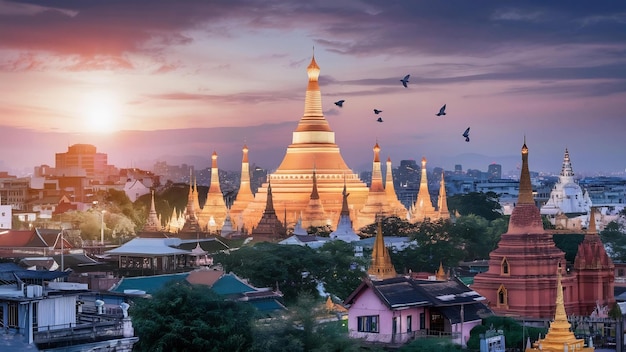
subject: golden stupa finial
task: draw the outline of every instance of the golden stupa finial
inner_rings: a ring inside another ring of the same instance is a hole
[[[442,264],[442,261],[440,261],[440,265],[437,272],[436,273],[436,280],[441,281],[445,281],[447,278],[447,276]]]

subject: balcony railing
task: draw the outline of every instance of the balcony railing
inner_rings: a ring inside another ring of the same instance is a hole
[[[39,327],[35,328],[33,338],[35,343],[54,343],[64,341],[96,340],[106,338],[114,338],[123,336],[123,326],[121,318],[113,320],[107,320],[90,323],[66,324],[53,326]]]

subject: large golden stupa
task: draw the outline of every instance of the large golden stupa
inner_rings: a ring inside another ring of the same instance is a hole
[[[288,221],[286,226],[291,226],[310,201],[314,171],[317,178],[317,188],[320,200],[331,224],[337,224],[342,205],[342,193],[345,182],[350,198],[351,211],[353,214],[363,206],[367,198],[369,190],[367,186],[346,164],[335,141],[335,135],[323,114],[321,94],[318,82],[320,69],[313,57],[307,69],[308,79],[305,101],[304,113],[293,133],[292,142],[288,147],[285,155],[277,170],[268,176],[268,181],[271,181],[274,206],[279,219]],[[265,208],[268,184],[264,183],[258,190],[254,198],[242,212],[242,218],[246,229],[250,230],[258,224]]]

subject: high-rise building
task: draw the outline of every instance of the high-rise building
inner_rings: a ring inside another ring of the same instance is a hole
[[[502,166],[499,164],[493,163],[488,166],[488,171],[487,171],[489,180],[490,179],[501,179],[502,177]]]
[[[55,153],[55,168],[57,176],[84,176],[90,179],[94,179],[104,183],[107,178],[111,168],[107,163],[107,153],[97,153],[95,145],[85,144],[76,144],[69,147],[67,153]]]

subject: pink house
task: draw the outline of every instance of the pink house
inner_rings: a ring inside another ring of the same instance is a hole
[[[364,340],[368,342],[395,345],[403,344],[413,339],[429,335],[442,336],[450,336],[455,343],[465,346],[470,330],[481,323],[482,318],[493,314],[481,301],[485,299],[456,278],[441,281],[412,279],[406,277],[396,277],[382,280],[365,279],[359,287],[344,301],[348,308],[348,328],[350,337]]]

